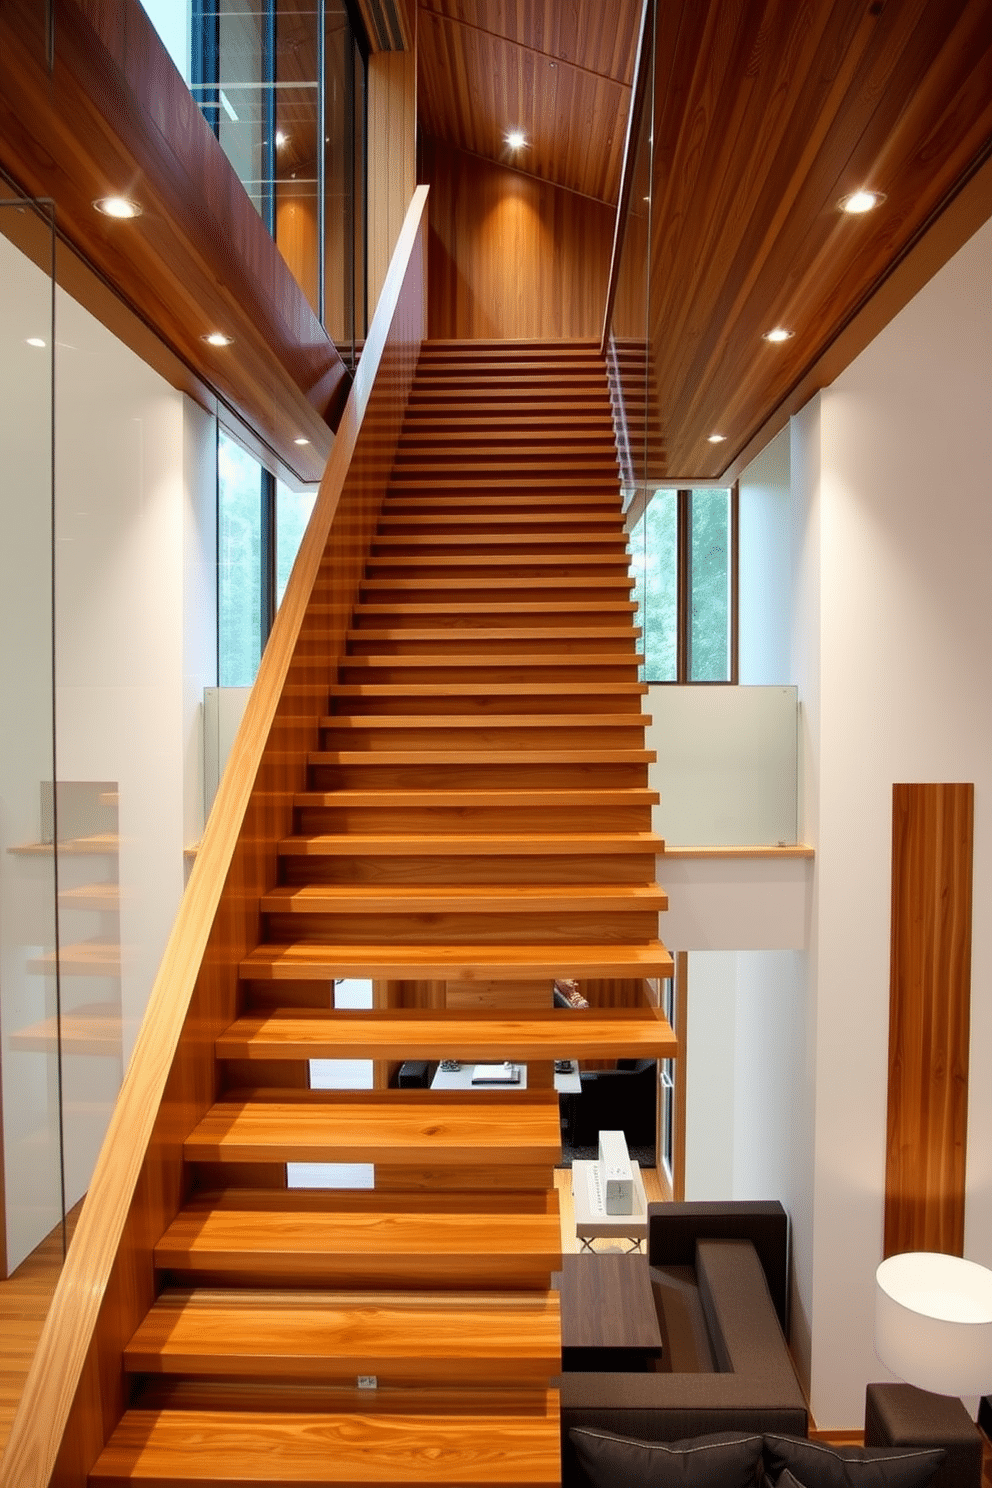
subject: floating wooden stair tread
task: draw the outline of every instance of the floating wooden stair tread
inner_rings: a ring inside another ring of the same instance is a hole
[[[577,682],[551,683],[505,682],[501,683],[445,682],[434,683],[335,683],[329,687],[329,697],[370,698],[428,697],[465,697],[500,698],[516,696],[548,698],[549,702],[554,698],[642,696],[648,692],[648,685],[639,681],[617,682]]]
[[[638,653],[577,652],[549,654],[545,652],[452,654],[441,656],[437,653],[348,655],[342,659],[342,667],[349,671],[364,668],[411,667],[456,667],[477,670],[486,667],[504,667],[561,669],[565,668],[622,666],[633,668],[643,663],[644,657]]]
[[[464,494],[445,492],[436,494],[393,492],[383,502],[383,514],[448,512],[453,513],[487,511],[512,515],[518,511],[528,511],[553,517],[558,511],[577,513],[587,509],[596,513],[618,515],[620,510],[618,498],[606,491],[568,493],[557,492],[548,494],[508,492],[490,500],[483,500],[478,493]]]
[[[395,641],[414,643],[444,642],[455,641],[459,643],[497,640],[513,642],[537,640],[551,640],[559,642],[563,639],[561,627],[506,627],[495,624],[491,627],[474,627],[456,631],[451,628],[396,628],[384,629],[360,628],[349,630],[347,637],[349,642],[376,643]],[[630,626],[614,627],[591,625],[571,631],[569,638],[619,640],[631,639],[640,635],[641,631]]]
[[[260,907],[264,913],[297,914],[353,913],[356,907],[375,913],[406,912],[507,912],[557,912],[591,910],[647,909],[659,912],[667,908],[667,894],[656,885],[538,885],[512,884],[504,887],[474,884],[445,886],[395,885],[368,885],[344,883],[276,887],[261,898]]]
[[[442,1013],[413,1009],[366,1011],[311,1010],[305,1013],[284,1010],[242,1017],[217,1039],[215,1047],[220,1059],[397,1058],[456,1059],[466,1061],[581,1059],[615,1056],[622,1048],[624,1057],[670,1058],[676,1053],[676,1040],[669,1025],[657,1008],[645,1008],[480,1012],[448,1009]]]
[[[612,546],[622,553],[626,553],[627,539],[623,532],[588,532],[569,530],[566,535],[554,530],[521,533],[510,531],[463,532],[459,531],[435,530],[427,534],[411,533],[379,533],[374,540],[373,556],[393,549],[407,551],[419,558],[418,550],[439,547],[469,547],[475,555],[481,556],[485,549],[509,545],[548,546],[565,553],[586,546]]]
[[[659,853],[664,851],[664,840],[652,832],[572,832],[544,833],[537,831],[523,833],[449,834],[444,837],[444,856],[488,854],[518,856],[538,855],[627,854]],[[310,856],[351,856],[362,853],[392,856],[421,855],[430,851],[432,839],[421,834],[318,834],[283,839],[277,847],[280,854]]]
[[[506,590],[536,593],[550,591],[561,597],[569,589],[569,581],[560,576],[552,578],[539,576],[512,576],[495,581],[500,594],[498,603],[502,604]],[[584,575],[574,580],[575,588],[584,595],[597,590],[629,592],[634,586],[634,581],[627,573],[607,576]],[[362,581],[362,593],[384,589],[399,592],[424,592],[422,579],[367,576]],[[463,591],[469,586],[464,578],[431,578],[431,592]],[[472,586],[484,589],[493,589],[494,581],[475,577]]]
[[[532,602],[502,602],[499,607],[501,615],[513,614],[542,616],[551,615],[585,615],[633,614],[637,609],[636,602],[627,600]],[[479,603],[380,603],[364,603],[356,607],[355,616],[361,618],[388,615],[416,617],[448,616],[459,617],[493,613],[493,604]]]
[[[381,1410],[333,1414],[193,1410],[127,1411],[89,1475],[89,1482],[102,1488],[200,1488],[254,1484],[298,1488],[376,1488],[423,1488],[427,1484],[504,1488],[555,1488],[560,1482],[560,1433],[557,1399],[550,1391],[542,1408],[521,1406],[515,1413],[476,1412],[389,1414]]]
[[[386,566],[405,567],[442,567],[450,570],[488,568],[511,570],[528,566],[546,565],[552,559],[547,555],[480,553],[472,551],[458,554],[446,554],[372,553],[367,560],[368,577],[362,587],[368,587],[369,578],[374,578],[376,569]],[[617,553],[585,553],[562,550],[558,544],[552,556],[559,570],[563,567],[602,568],[615,567],[622,562],[626,571],[630,557],[617,544]],[[561,590],[562,582],[560,577],[551,587]],[[512,582],[516,585],[518,580],[513,575]],[[585,589],[585,578],[581,582]]]
[[[522,765],[613,764],[645,764],[653,762],[656,756],[654,751],[614,749],[549,749],[513,750],[489,746],[483,749],[438,748],[427,750],[391,750],[315,751],[307,757],[312,766],[357,765],[386,768],[399,765],[490,765],[495,769],[501,766]]]
[[[598,978],[665,977],[673,975],[673,959],[661,941],[636,944],[391,944],[341,945],[301,941],[292,944],[263,944],[241,961],[240,972],[243,979],[263,981],[315,981],[347,976],[401,980],[514,981],[561,977]]]
[[[466,1167],[477,1164],[498,1121],[504,1165],[553,1164],[560,1159],[558,1104],[554,1093],[515,1092],[511,1110],[501,1108],[506,1092],[489,1093],[477,1090],[466,1092],[388,1091],[383,1097],[362,1091],[360,1098],[335,1092],[308,1092],[309,1101],[218,1101],[185,1140],[187,1160],[243,1163],[273,1161],[417,1164]]]
[[[472,714],[356,714],[326,715],[319,720],[322,728],[347,730],[433,728],[442,730],[476,728],[509,729],[548,728],[549,720],[540,714],[488,714],[482,719]],[[642,714],[556,714],[552,717],[554,725],[563,729],[600,728],[643,728],[650,720]]]
[[[376,807],[384,805],[393,809],[412,807],[454,808],[496,806],[571,806],[577,809],[599,805],[615,806],[638,805],[650,806],[659,803],[660,793],[641,787],[530,790],[526,789],[417,789],[308,791],[299,793],[293,798],[296,807]]]
[[[130,1373],[187,1374],[197,1377],[250,1377],[264,1371],[267,1377],[324,1380],[354,1386],[357,1376],[376,1376],[380,1388],[398,1385],[507,1385],[528,1381],[544,1384],[561,1369],[559,1293],[392,1293],[171,1290],[161,1296],[124,1351],[125,1366]]]

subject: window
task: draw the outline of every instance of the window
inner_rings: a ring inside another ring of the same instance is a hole
[[[275,613],[282,600],[288,579],[316,500],[316,488],[294,491],[274,478],[223,429],[218,429],[217,465],[218,485],[218,677],[220,686],[252,686]]]
[[[735,489],[657,489],[650,498],[631,535],[632,560],[639,624],[643,630],[644,678],[652,682],[702,683],[737,682],[737,494]]]
[[[263,624],[263,472],[261,465],[221,429],[218,430],[218,677],[220,686],[249,686],[254,682],[269,624]]]
[[[195,99],[290,269],[345,360],[353,368],[366,327],[365,237],[366,233],[366,49],[352,24],[346,0],[323,0],[307,7],[281,0],[188,0],[189,68],[183,72]],[[173,33],[175,4],[165,0],[146,0],[164,35]]]
[[[312,489],[296,492],[277,481],[276,492],[276,525],[275,540],[276,562],[276,608],[281,604],[292,567],[316,501],[316,490]]]

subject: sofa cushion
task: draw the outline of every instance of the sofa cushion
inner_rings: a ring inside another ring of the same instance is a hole
[[[854,1488],[920,1488],[931,1479],[943,1462],[946,1453],[941,1449],[887,1449],[835,1448],[819,1442],[777,1434],[766,1434],[764,1438],[764,1461],[766,1478],[781,1488]]]
[[[569,1434],[582,1467],[594,1488],[655,1488],[755,1488],[762,1449],[762,1436],[755,1434],[729,1432],[672,1442],[649,1442],[628,1438],[594,1428],[578,1427],[570,1430]]]

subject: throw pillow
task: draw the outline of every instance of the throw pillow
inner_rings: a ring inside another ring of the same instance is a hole
[[[627,1438],[594,1428],[574,1427],[568,1431],[581,1465],[595,1488],[683,1488],[755,1488],[762,1449],[762,1439],[759,1435],[728,1432],[671,1442],[650,1442]]]
[[[764,1438],[764,1461],[767,1478],[782,1488],[793,1488],[797,1484],[804,1488],[920,1488],[928,1482],[943,1462],[946,1454],[942,1449],[878,1448],[834,1448],[820,1442],[782,1435],[766,1434]]]

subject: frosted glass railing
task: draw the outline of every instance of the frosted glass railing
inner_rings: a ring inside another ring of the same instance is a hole
[[[657,751],[657,762],[650,767],[651,785],[662,793],[661,805],[654,808],[654,826],[670,846],[721,846],[794,845],[797,839],[798,699],[795,686],[712,686],[690,687],[653,685],[646,705],[653,718],[646,737],[647,747]]]

